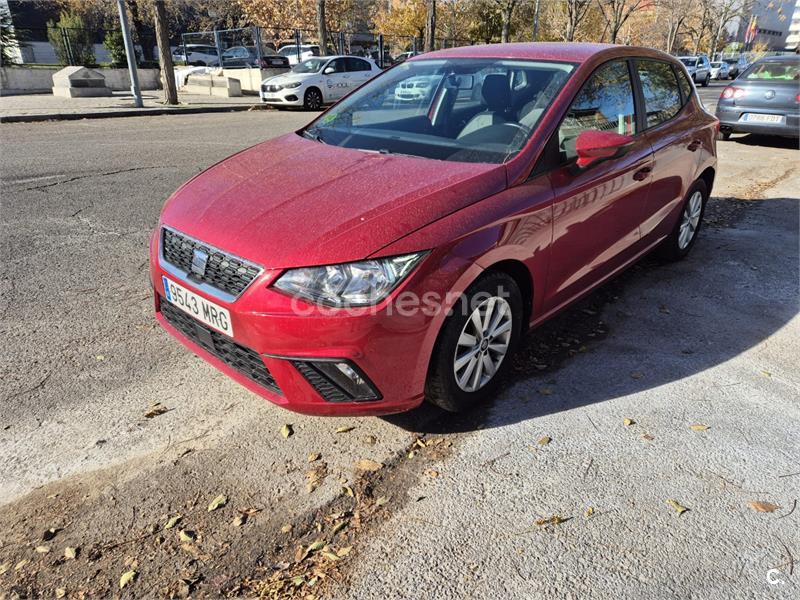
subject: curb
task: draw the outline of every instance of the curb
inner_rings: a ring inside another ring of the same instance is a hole
[[[154,116],[172,114],[188,114],[234,112],[266,109],[265,105],[259,104],[243,104],[234,106],[214,107],[161,108],[124,109],[126,110],[98,112],[66,113],[37,114],[27,115],[12,115],[0,116],[0,123],[34,122],[108,118]]]

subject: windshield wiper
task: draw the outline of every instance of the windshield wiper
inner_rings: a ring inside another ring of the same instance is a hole
[[[304,129],[302,133],[303,137],[307,138],[320,143],[325,143],[320,134],[316,133],[312,133],[309,129]]]

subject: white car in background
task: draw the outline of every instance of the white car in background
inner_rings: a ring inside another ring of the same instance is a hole
[[[428,99],[434,88],[434,78],[430,76],[421,76],[417,77],[413,77],[403,81],[395,87],[394,94],[395,101],[400,102],[420,102]],[[439,78],[435,78],[437,84]]]
[[[718,80],[727,79],[730,77],[729,72],[729,67],[727,62],[721,61],[711,61],[711,80]]]
[[[173,62],[181,62],[187,65],[204,66],[219,66],[219,55],[215,46],[200,44],[187,44],[185,47],[181,45],[175,48],[172,53]]]
[[[300,54],[299,61],[298,58],[298,46],[294,44],[288,44],[278,48],[278,54],[287,57],[290,65],[295,65],[309,58],[320,56],[320,47],[317,45],[308,45],[302,44],[299,46]]]
[[[333,103],[383,71],[371,59],[360,57],[338,55],[334,56],[308,58],[292,68],[288,73],[267,78],[262,81],[260,96],[263,103],[278,107],[303,107],[308,110],[318,110],[325,104]]]

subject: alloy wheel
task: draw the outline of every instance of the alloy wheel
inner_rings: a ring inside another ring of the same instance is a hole
[[[701,191],[695,191],[691,196],[686,204],[682,217],[678,239],[679,249],[684,250],[688,247],[695,236],[699,223],[702,210],[703,198]]]
[[[319,110],[321,106],[322,101],[319,92],[311,90],[307,93],[306,102],[307,107],[311,110]]]
[[[512,333],[512,311],[510,305],[504,298],[493,296],[481,303],[470,315],[463,327],[456,346],[453,361],[453,370],[456,382],[460,389],[466,392],[475,392],[488,384],[499,368],[509,349]]]

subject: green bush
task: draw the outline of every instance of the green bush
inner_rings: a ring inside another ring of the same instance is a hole
[[[79,15],[73,13],[61,12],[58,22],[48,21],[48,38],[61,64],[66,65],[71,64],[90,67],[96,66],[96,60],[94,54],[91,32],[85,28],[84,21]]]
[[[111,66],[121,68],[128,66],[127,59],[122,32],[118,30],[106,32],[103,42],[103,45],[107,51],[111,59]]]

